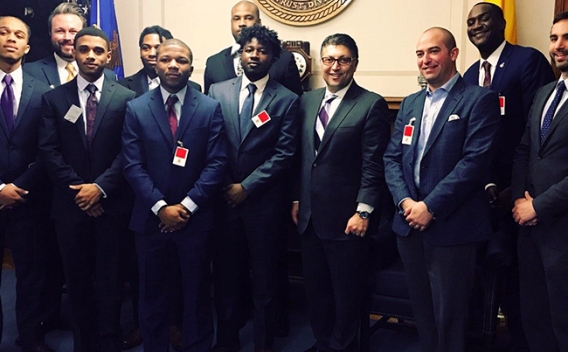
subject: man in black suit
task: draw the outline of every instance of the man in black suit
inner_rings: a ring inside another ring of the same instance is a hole
[[[16,317],[22,352],[33,351],[46,352],[53,351],[45,343],[41,328],[44,311],[45,257],[44,244],[46,239],[45,222],[48,218],[48,209],[41,202],[43,192],[49,189],[44,170],[36,161],[38,153],[38,131],[41,118],[41,95],[49,90],[48,86],[23,72],[21,65],[24,56],[30,49],[28,44],[30,31],[24,22],[14,17],[0,17],[0,92],[1,96],[0,123],[0,264],[3,258],[5,238],[10,242],[16,271]],[[0,308],[0,340],[2,335],[2,314]]]
[[[209,95],[221,103],[229,145],[229,167],[226,174],[217,227],[212,243],[215,281],[215,298],[218,316],[217,345],[213,350],[217,352],[235,352],[240,350],[239,333],[241,312],[239,287],[244,279],[241,274],[248,274],[250,265],[255,310],[254,327],[254,341],[257,351],[272,351],[275,326],[275,301],[277,265],[281,252],[283,219],[281,215],[288,207],[283,196],[286,177],[295,150],[298,97],[269,76],[269,69],[282,52],[277,33],[262,26],[253,26],[242,30],[238,42],[241,47],[242,76],[210,86]]]
[[[242,68],[240,64],[240,60],[238,38],[243,28],[261,24],[260,13],[258,7],[253,3],[249,1],[240,1],[231,9],[231,30],[235,43],[231,46],[212,56],[207,59],[204,76],[204,92],[207,94],[211,85],[220,82],[242,75]],[[285,50],[280,57],[272,66],[269,72],[271,78],[278,82],[296,94],[300,96],[303,91],[301,85],[299,73],[293,55]]]
[[[531,351],[568,351],[568,311],[566,278],[568,274],[568,147],[566,141],[568,137],[568,106],[566,102],[568,98],[566,82],[568,78],[568,11],[555,15],[550,34],[549,52],[556,66],[562,73],[560,79],[545,86],[538,91],[531,108],[525,132],[519,145],[514,159],[512,185],[512,197],[515,201],[513,211],[514,220],[521,226],[518,241],[518,256],[519,260],[521,316],[526,337]]]
[[[75,352],[100,351],[121,351],[121,338],[119,317],[121,298],[119,271],[119,239],[127,230],[128,218],[132,205],[132,194],[122,174],[121,152],[121,136],[127,102],[136,94],[103,76],[104,67],[111,56],[108,36],[102,30],[92,27],[86,27],[77,33],[74,43],[76,60],[79,68],[79,75],[68,84],[60,86],[45,94],[42,103],[43,124],[40,129],[40,149],[42,160],[54,184],[52,211],[63,261],[70,304],[70,310]]]
[[[299,110],[300,128],[299,171],[294,175],[298,188],[295,194],[299,203],[293,203],[291,215],[302,238],[302,256],[309,316],[316,344],[306,351],[359,351],[358,335],[366,297],[366,280],[369,246],[367,230],[376,227],[368,224],[380,216],[379,201],[386,193],[382,156],[390,137],[390,125],[386,101],[380,95],[368,91],[358,85],[353,78],[359,61],[357,44],[349,35],[335,34],[327,37],[321,45],[321,68],[326,87],[306,93],[301,97]]]
[[[481,59],[472,64],[464,74],[464,81],[490,89],[500,94],[501,115],[499,128],[493,149],[494,154],[487,183],[485,187],[491,207],[487,207],[491,218],[492,231],[494,235],[490,241],[500,242],[510,255],[514,263],[508,268],[503,292],[502,307],[507,317],[507,323],[515,351],[527,351],[528,347],[521,323],[519,301],[519,278],[516,254],[518,229],[511,216],[512,201],[510,195],[511,176],[514,152],[522,137],[528,117],[530,108],[537,90],[555,78],[550,64],[543,54],[533,48],[510,44],[505,39],[506,22],[501,7],[485,1],[472,6],[467,19],[467,31],[470,42],[478,48]]]

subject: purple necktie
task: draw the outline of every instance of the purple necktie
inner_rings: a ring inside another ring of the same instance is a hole
[[[98,105],[98,100],[96,96],[97,87],[93,84],[89,84],[86,89],[90,94],[87,100],[86,107],[87,121],[87,126],[86,131],[87,139],[90,143],[92,140],[94,127],[95,123],[95,119]]]
[[[174,107],[175,103],[178,101],[178,97],[175,95],[170,95],[167,100],[166,102],[167,108],[166,112],[167,112],[168,121],[172,135],[173,138],[175,139],[177,131],[178,123],[178,121]]]
[[[14,126],[14,94],[12,86],[13,78],[8,74],[4,76],[3,82],[5,83],[5,88],[2,94],[0,103],[5,119],[7,126],[9,131],[12,131]]]
[[[550,106],[546,112],[542,123],[540,136],[541,138],[541,144],[543,143],[548,133],[556,110],[564,92],[566,90],[566,86],[564,81],[560,81],[557,85],[556,94]]]
[[[489,88],[491,85],[491,70],[490,72],[491,65],[488,61],[484,61],[482,65],[482,66],[484,69],[485,75],[483,83],[483,88]]]
[[[328,110],[331,103],[337,96],[336,95],[332,95],[327,98],[327,99],[321,108],[318,114],[320,121],[321,122],[324,129],[326,128],[329,121],[329,115]]]

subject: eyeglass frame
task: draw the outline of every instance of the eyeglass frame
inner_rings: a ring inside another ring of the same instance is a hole
[[[344,56],[337,58],[331,56],[327,56],[321,58],[322,65],[329,67],[333,66],[336,62],[337,62],[339,66],[349,66],[359,58],[344,57]],[[348,59],[349,61],[345,63],[341,63],[341,60],[346,60]],[[331,60],[331,62],[326,63],[325,59],[326,60]]]

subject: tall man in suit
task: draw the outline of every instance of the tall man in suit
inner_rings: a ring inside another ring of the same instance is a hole
[[[568,135],[568,112],[566,85],[568,77],[568,11],[555,16],[550,33],[549,51],[555,65],[562,73],[560,79],[545,86],[538,91],[529,114],[528,123],[520,144],[517,148],[513,167],[512,196],[515,201],[513,211],[514,220],[521,225],[518,242],[518,249],[520,280],[521,316],[530,351],[568,351],[568,305],[566,299],[568,292],[565,278],[568,277],[568,195],[568,146],[566,142]]]
[[[518,229],[511,216],[512,201],[510,195],[511,178],[514,150],[519,143],[524,132],[531,104],[538,89],[544,85],[554,80],[554,75],[548,60],[537,50],[508,43],[505,39],[505,29],[506,23],[501,7],[491,3],[483,2],[472,6],[467,19],[467,31],[470,42],[478,48],[481,58],[469,67],[463,76],[466,82],[490,89],[498,93],[501,107],[501,119],[494,146],[494,153],[487,182],[485,186],[491,206],[489,209],[491,220],[493,240],[504,244],[515,260],[505,275],[505,283],[502,302],[515,351],[527,351],[528,347],[521,323],[519,301],[518,265],[516,263],[516,253]]]
[[[128,106],[123,137],[124,173],[136,196],[130,227],[136,234],[136,242],[140,275],[140,321],[145,351],[166,351],[168,347],[168,301],[167,278],[163,272],[168,269],[168,245],[176,246],[181,265],[183,292],[183,351],[204,352],[211,350],[213,331],[207,276],[209,265],[206,244],[208,235],[213,225],[213,208],[211,203],[222,182],[227,161],[226,142],[220,104],[189,87],[187,83],[191,66],[191,51],[185,43],[175,38],[163,42],[159,47],[156,67],[160,80],[160,87],[130,102]]]
[[[238,38],[242,29],[248,27],[255,25],[261,25],[260,13],[258,8],[254,3],[244,0],[234,5],[231,11],[231,30],[235,43],[231,46],[211,56],[207,60],[204,75],[204,92],[207,94],[211,85],[220,82],[242,75],[242,68],[240,61]],[[291,53],[284,51],[278,60],[271,67],[270,72],[271,78],[280,83],[297,95],[301,95],[303,91],[301,85],[299,73],[293,56]]]
[[[499,123],[499,110],[497,93],[466,83],[457,72],[455,63],[459,52],[452,34],[446,29],[435,27],[427,30],[421,35],[416,48],[418,68],[428,83],[428,88],[404,98],[397,117],[393,134],[384,157],[387,184],[400,211],[393,220],[393,229],[397,235],[398,248],[407,273],[412,306],[423,350],[427,352],[464,351],[469,298],[472,288],[477,242],[487,239],[490,232],[489,220],[486,212],[482,211],[485,200],[483,186],[484,177],[491,160],[491,148]]]
[[[298,202],[293,204],[291,215],[302,238],[302,256],[310,321],[316,344],[306,351],[358,351],[358,335],[361,317],[365,304],[367,257],[369,248],[367,232],[373,227],[368,223],[380,217],[379,201],[386,190],[383,165],[381,159],[390,135],[390,126],[386,101],[379,95],[368,91],[358,85],[353,78],[359,59],[357,45],[351,37],[345,34],[333,34],[324,39],[320,50],[322,74],[327,87],[308,92],[301,97],[299,110],[300,128],[299,171],[295,174],[297,189],[294,193]]]
[[[255,307],[254,336],[256,351],[272,351],[275,325],[275,282],[279,257],[282,252],[280,248],[283,223],[282,214],[288,206],[285,201],[283,185],[295,150],[298,96],[271,78],[269,71],[282,52],[277,33],[262,26],[243,28],[238,40],[240,46],[243,75],[211,86],[208,94],[221,103],[229,145],[229,167],[226,174],[223,192],[223,210],[213,242],[216,303],[218,315],[217,344],[213,351],[224,352],[235,352],[240,350],[239,335],[240,302],[239,287],[243,280],[241,273],[248,273],[248,261],[252,274],[252,289]]]
[[[98,351],[121,351],[119,318],[121,298],[119,271],[119,239],[127,230],[128,221],[127,216],[132,208],[131,191],[122,175],[120,152],[121,148],[121,136],[127,102],[136,94],[102,75],[104,68],[111,56],[109,39],[102,30],[92,27],[86,27],[77,33],[74,43],[76,60],[79,68],[79,75],[69,83],[58,87],[44,95],[42,104],[43,124],[40,130],[40,148],[42,159],[54,184],[52,212],[62,256],[70,302],[70,310],[75,352]]]
[[[45,343],[41,330],[41,324],[44,317],[45,253],[43,244],[46,239],[45,220],[49,219],[48,210],[40,201],[43,192],[48,189],[44,169],[36,162],[38,153],[38,131],[41,118],[41,95],[50,89],[45,84],[23,72],[21,64],[24,56],[30,49],[28,44],[30,31],[24,22],[14,17],[0,17],[0,103],[0,264],[3,258],[5,238],[10,241],[16,272],[16,317],[18,330],[23,351],[53,351]],[[0,340],[2,335],[2,312],[0,308]]]

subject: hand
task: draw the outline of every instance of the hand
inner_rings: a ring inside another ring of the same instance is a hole
[[[527,191],[525,191],[525,197],[515,200],[515,205],[512,210],[513,214],[513,217],[518,224],[522,226],[530,226],[537,223],[532,223],[533,220],[537,219],[537,215],[534,209],[533,204],[533,199]]]
[[[9,184],[6,184],[4,188],[0,192],[0,210],[8,209],[11,208],[19,203],[23,203],[27,200],[23,197],[29,193],[27,190],[22,189],[18,187],[12,183]]]
[[[190,217],[190,213],[182,204],[176,204],[163,207],[159,210],[158,215],[161,221],[159,225],[161,232],[171,232],[176,231],[184,227],[187,223]]]
[[[499,206],[498,201],[499,190],[498,189],[496,186],[490,186],[486,188],[486,192],[488,196],[490,205],[493,206]]]
[[[248,197],[248,193],[240,183],[236,184],[231,184],[223,188],[224,194],[224,199],[229,207],[234,208],[240,204]]]
[[[292,204],[291,213],[291,217],[295,225],[298,225],[299,204],[298,202],[297,202],[293,203]]]
[[[98,203],[94,205],[89,209],[84,211],[86,212],[88,216],[93,217],[98,217],[104,214],[104,210],[100,204],[101,203]]]
[[[432,214],[428,210],[427,205],[422,201],[417,202],[411,199],[406,199],[401,205],[404,210],[403,214],[410,227],[414,228],[415,230],[424,231],[429,225],[434,218]]]
[[[75,197],[75,203],[79,206],[81,210],[86,211],[99,202],[100,198],[102,197],[102,193],[100,189],[95,184],[91,183],[90,184],[70,185],[69,187],[70,189],[78,191],[77,195]]]
[[[360,214],[355,213],[348,221],[347,225],[344,232],[348,235],[353,234],[357,236],[364,237],[366,233],[368,226],[369,219],[363,219],[358,215]]]

